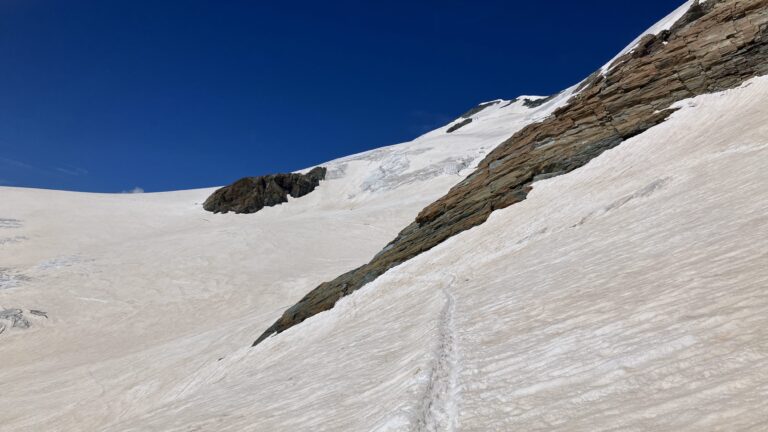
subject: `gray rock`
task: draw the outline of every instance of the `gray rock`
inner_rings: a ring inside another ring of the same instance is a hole
[[[552,100],[556,95],[552,95],[547,97],[537,99],[533,99],[525,98],[523,101],[523,105],[528,108],[535,108],[539,107]]]
[[[461,121],[448,128],[445,133],[451,133],[473,122],[472,118],[466,118]]]
[[[308,194],[314,190],[325,177],[327,170],[323,167],[317,167],[305,174],[291,173],[242,178],[231,185],[218,189],[204,202],[203,209],[215,213],[227,213],[231,211],[237,213],[254,213],[265,207],[274,206],[288,201],[288,195],[298,198]]]
[[[500,103],[500,101],[491,101],[493,102],[488,102],[480,104],[472,108],[460,116],[460,118],[468,119],[469,118],[489,107]]]

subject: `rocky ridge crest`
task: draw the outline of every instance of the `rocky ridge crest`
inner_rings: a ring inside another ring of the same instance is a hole
[[[320,285],[291,307],[255,341],[254,346],[271,335],[285,330],[318,313],[332,308],[339,299],[355,291],[390,269],[459,233],[484,222],[492,212],[524,200],[530,191],[535,180],[568,173],[584,165],[600,154],[662,122],[673,112],[672,105],[681,100],[738,86],[750,78],[768,73],[768,0],[709,0],[695,3],[687,13],[667,31],[643,37],[635,49],[616,60],[607,72],[597,71],[585,81],[568,103],[542,122],[530,125],[502,143],[481,162],[476,171],[434,203],[423,209],[414,222],[401,231],[398,236],[367,264]]]

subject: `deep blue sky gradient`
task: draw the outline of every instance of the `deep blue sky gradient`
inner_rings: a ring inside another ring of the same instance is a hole
[[[118,192],[138,186],[150,192],[226,184],[242,176],[296,170],[352,153],[409,140],[448,121],[481,101],[531,94],[549,95],[579,81],[602,65],[645,29],[681,4],[683,0],[609,1],[380,1],[288,1],[0,0],[0,185],[106,192]]]

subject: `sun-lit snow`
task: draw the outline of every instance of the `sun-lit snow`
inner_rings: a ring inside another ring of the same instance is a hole
[[[313,194],[251,215],[215,215],[202,211],[201,204],[213,189],[151,194],[90,194],[0,187],[0,309],[22,309],[30,329],[14,328],[10,319],[0,318],[0,407],[0,430],[102,430],[107,424],[134,417],[181,395],[195,394],[200,374],[231,363],[238,348],[249,346],[253,339],[289,306],[318,284],[366,262],[415,217],[419,210],[442,195],[470,171],[482,156],[521,127],[546,115],[564,101],[560,99],[533,110],[506,100],[473,116],[475,123],[448,135],[447,126],[406,143],[347,157],[327,164],[329,176]],[[31,314],[30,310],[45,311],[49,318]]]
[[[188,431],[535,430],[591,431],[606,430],[761,430],[768,426],[764,405],[768,391],[768,262],[767,175],[768,155],[768,78],[758,78],[737,89],[684,101],[671,119],[595,159],[579,171],[537,183],[526,201],[493,214],[489,221],[394,269],[329,310],[251,349],[251,339],[288,305],[315,284],[367,259],[427,202],[456,179],[435,177],[416,185],[360,190],[371,169],[399,152],[409,164],[394,177],[427,167],[427,153],[409,149],[459,139],[476,151],[500,137],[467,128],[463,135],[428,134],[413,143],[333,162],[345,171],[306,197],[254,215],[209,215],[198,206],[210,190],[138,195],[96,195],[3,188],[3,235],[26,238],[0,248],[4,267],[28,279],[0,292],[0,306],[47,310],[49,318],[30,316],[31,329],[11,329],[0,335],[2,430]]]
[[[528,123],[544,118],[571,96],[572,88],[534,110],[503,100],[472,116],[473,122],[449,134],[445,131],[458,120],[409,142],[328,162],[328,180],[308,196],[250,215],[214,215],[203,211],[200,204],[214,189],[148,194],[89,194],[0,187],[0,311],[11,310],[0,318],[0,431],[637,431],[768,430],[768,213],[768,76],[731,90],[679,102],[680,109],[667,121],[605,153],[575,172],[535,183],[527,200],[492,214],[486,222],[393,269],[328,310],[250,349],[251,342],[286,309],[313,287],[369,260],[425,207],[465,176],[488,151]],[[19,308],[30,328],[12,327]]]
[[[689,0],[640,35],[615,56],[601,68],[602,73],[604,74],[608,72],[615,61],[626,54],[634,50],[642,38],[647,35],[656,35],[665,30],[669,30],[679,19],[683,17],[690,8],[697,0]],[[702,4],[706,2],[703,0],[698,0]]]
[[[738,89],[685,101],[670,120],[606,153],[572,174],[538,182],[527,201],[493,214],[490,220],[385,274],[326,313],[320,314],[255,348],[235,350],[219,361],[201,358],[201,346],[223,334],[197,335],[165,345],[156,355],[194,359],[196,371],[163,388],[164,376],[136,390],[142,400],[162,388],[163,399],[126,407],[119,421],[104,430],[377,430],[474,431],[765,430],[768,420],[764,407],[768,387],[768,252],[763,239],[768,238],[768,173],[763,169],[768,163],[768,78],[759,78]]]

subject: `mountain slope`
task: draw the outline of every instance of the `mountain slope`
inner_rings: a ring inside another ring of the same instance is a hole
[[[564,174],[581,167],[600,154],[664,121],[672,112],[671,105],[683,99],[740,85],[747,79],[768,73],[768,0],[710,0],[690,3],[690,7],[669,29],[642,37],[635,47],[618,58],[607,70],[601,69],[577,88],[573,97],[550,117],[522,129],[487,155],[475,171],[443,197],[429,206],[369,263],[320,285],[287,311],[255,341],[254,346],[273,334],[283,331],[318,313],[332,308],[339,299],[353,292],[390,269],[428,250],[460,232],[483,223],[492,212],[525,200],[535,180]]]
[[[768,298],[763,290],[768,279],[768,256],[760,239],[766,239],[768,130],[766,126],[768,79],[761,78],[736,89],[685,101],[667,122],[598,157],[581,170],[537,183],[526,201],[494,213],[487,223],[462,233],[377,279],[333,308],[251,349],[241,348],[218,362],[209,362],[166,393],[165,400],[104,429],[110,431],[259,430],[334,431],[486,430],[577,431],[651,430],[675,431],[762,430],[768,422],[763,406],[768,383]]]
[[[639,65],[685,44],[674,39],[692,28],[667,26],[674,19],[653,27],[659,35],[632,46],[617,63],[541,105],[524,101],[494,101],[437,130],[410,142],[331,161],[326,179],[309,195],[248,215],[212,215],[200,207],[214,189],[139,195],[106,195],[0,188],[0,309],[20,309],[30,328],[7,326],[0,336],[1,430],[18,431],[461,431],[763,430],[768,424],[763,404],[768,393],[767,253],[768,77],[748,78],[765,64],[714,62],[700,85],[711,92],[731,76],[728,90],[691,97],[695,93],[650,95],[638,88],[668,119],[595,154],[578,169],[556,176],[533,176],[524,200],[479,216],[486,222],[469,227],[460,218],[448,218],[458,229],[440,243],[380,275],[330,309],[251,348],[248,343],[282,311],[322,281],[366,263],[429,204],[446,196],[421,214],[438,219],[469,202],[491,170],[517,170],[511,159],[490,167],[516,143],[559,123],[552,113],[568,116],[611,93],[613,84],[651,77],[649,87],[669,88],[665,75],[651,75]],[[729,40],[717,53],[762,53],[764,26],[737,26],[741,17],[759,24],[765,12],[764,2],[709,2],[711,8],[748,6],[728,24],[737,33],[752,28],[758,44],[741,44],[738,37],[700,38],[714,44]],[[635,125],[658,117],[642,101],[631,116],[617,121]]]
[[[0,311],[13,311],[13,315],[0,314],[0,355],[3,359],[0,376],[5,391],[0,396],[0,430],[103,430],[110,423],[134,418],[177,392],[188,394],[194,385],[181,392],[177,386],[214,364],[251,342],[252,334],[266,327],[274,316],[317,284],[367,261],[426,205],[440,196],[471,170],[479,159],[514,131],[545,116],[558,106],[555,100],[531,110],[521,101],[495,101],[472,115],[473,123],[448,135],[446,131],[453,123],[409,142],[328,162],[328,176],[313,193],[252,215],[215,215],[202,210],[202,203],[215,189],[148,194],[102,195],[0,187]],[[31,327],[12,326],[17,309]],[[32,314],[32,310],[45,312],[47,317]]]

